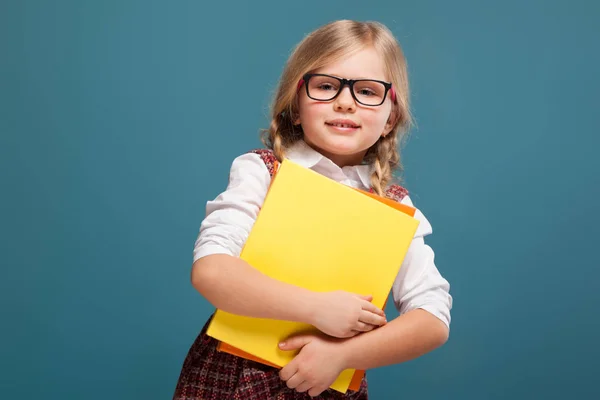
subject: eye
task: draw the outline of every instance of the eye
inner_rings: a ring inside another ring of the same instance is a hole
[[[334,91],[338,89],[333,85],[329,83],[322,83],[318,85],[318,89],[327,91],[334,90]]]
[[[370,89],[364,88],[359,90],[358,90],[357,94],[364,96],[371,96],[376,95],[376,92]]]

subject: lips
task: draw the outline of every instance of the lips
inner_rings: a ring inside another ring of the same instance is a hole
[[[351,120],[345,119],[335,119],[337,120],[326,121],[325,124],[327,125],[336,127],[341,128],[354,128],[352,129],[360,128],[360,125]]]

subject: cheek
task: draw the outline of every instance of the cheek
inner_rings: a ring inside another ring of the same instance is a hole
[[[323,120],[326,113],[326,104],[311,102],[313,103],[305,102],[300,102],[299,107],[299,113],[302,123],[308,125],[312,125],[319,122]]]
[[[368,113],[362,117],[363,125],[368,126],[370,130],[374,130],[377,133],[381,133],[385,126],[389,117],[389,113],[381,112],[375,113]]]

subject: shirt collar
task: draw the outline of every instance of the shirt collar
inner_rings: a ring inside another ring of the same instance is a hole
[[[348,166],[340,168],[332,161],[311,147],[303,140],[299,140],[286,150],[286,158],[306,168],[313,169],[317,168],[320,165],[325,166],[327,170],[340,171],[348,178],[356,180],[355,178],[357,175],[365,190],[371,187],[370,178],[372,170],[372,166],[368,165],[362,165]]]

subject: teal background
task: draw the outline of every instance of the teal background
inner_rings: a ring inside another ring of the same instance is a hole
[[[259,145],[258,130],[268,126],[267,110],[271,95],[290,49],[308,32],[334,19],[378,20],[388,25],[399,39],[408,59],[416,123],[404,154],[406,184],[416,204],[432,222],[435,233],[429,237],[440,271],[451,282],[454,304],[451,337],[445,346],[414,361],[370,372],[371,399],[600,399],[597,383],[600,289],[598,198],[600,194],[599,127],[600,56],[598,51],[600,3],[591,1],[320,1],[251,3],[183,1],[1,1],[0,6],[0,61],[1,280],[0,398],[95,399],[167,399],[172,394],[184,356],[213,308],[189,285],[192,248],[207,203],[225,187],[232,158]]]

